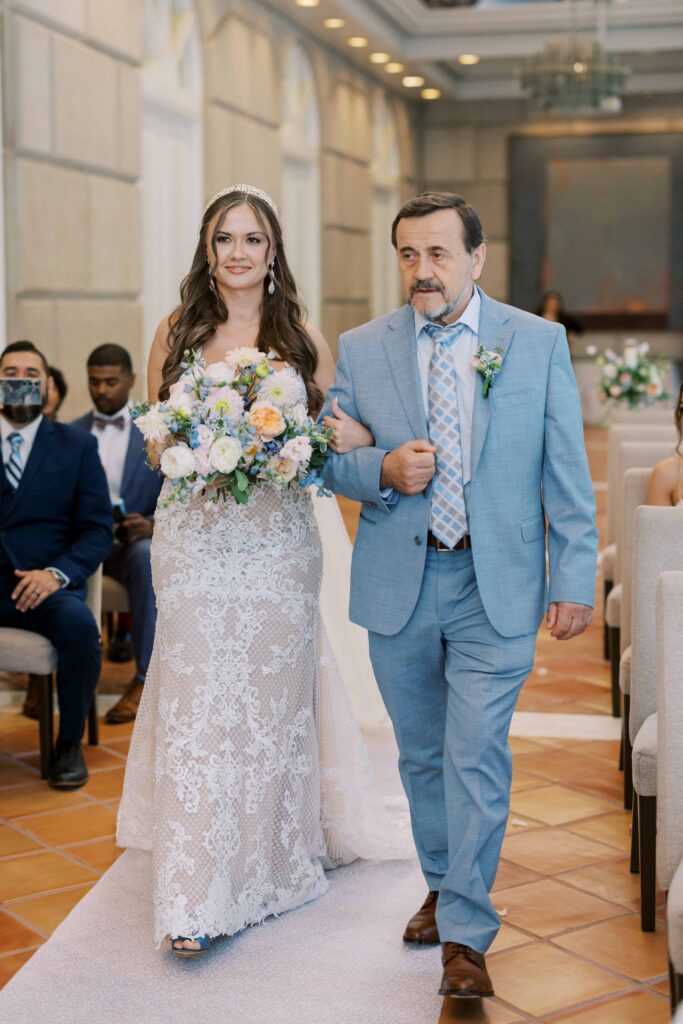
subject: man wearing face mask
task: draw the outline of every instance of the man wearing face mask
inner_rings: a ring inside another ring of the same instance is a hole
[[[73,427],[49,421],[42,412],[47,398],[48,368],[45,358],[30,341],[20,341],[7,347],[0,358],[0,433],[3,467],[0,477],[0,626],[25,629],[44,635],[57,650],[57,690],[60,716],[58,734],[48,782],[55,788],[75,788],[84,784],[88,777],[80,743],[102,666],[99,628],[85,602],[87,580],[111,550],[112,515],[106,479],[98,456],[96,440]],[[3,402],[4,397],[12,397],[4,381],[37,381],[40,385],[41,404]]]

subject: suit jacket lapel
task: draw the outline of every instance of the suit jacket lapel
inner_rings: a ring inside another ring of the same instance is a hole
[[[8,506],[8,514],[12,514],[26,492],[31,480],[43,463],[54,442],[55,427],[52,422],[44,418],[36,434],[27,463],[24,469],[19,485]]]
[[[478,342],[488,350],[501,349],[503,356],[503,363],[514,334],[514,329],[509,319],[504,306],[489,297],[481,290],[481,304]],[[483,379],[477,374],[472,430],[471,471],[471,478],[474,477],[485,441],[491,414],[491,391],[495,389],[496,381],[492,383],[489,397],[484,398],[482,393]]]
[[[417,358],[417,349],[413,311],[409,304],[399,310],[389,322],[389,333],[384,337],[383,342],[392,375],[407,417],[417,439],[428,437],[428,427],[423,404]]]

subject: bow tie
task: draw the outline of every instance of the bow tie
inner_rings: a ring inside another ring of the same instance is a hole
[[[120,431],[124,430],[125,424],[125,418],[122,414],[113,418],[106,418],[102,416],[95,415],[93,421],[95,426],[99,431],[103,431],[107,426],[114,426]]]

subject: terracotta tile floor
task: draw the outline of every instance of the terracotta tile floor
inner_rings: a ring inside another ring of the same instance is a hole
[[[565,1022],[569,1024],[658,1024],[669,1020],[665,931],[661,921],[655,934],[640,933],[638,877],[629,874],[629,816],[621,809],[621,776],[617,769],[618,742],[571,739],[512,738],[514,769],[512,812],[493,898],[504,922],[489,959],[498,997],[484,1002],[445,1000],[439,1023],[465,1020],[503,1024],[527,1021]],[[56,793],[38,779],[37,726],[11,709],[0,714],[0,986],[18,970],[117,857],[113,834],[131,726],[102,726],[100,748],[85,750],[92,776],[87,786],[74,793]],[[601,656],[601,586],[598,580],[595,622],[585,636],[565,645],[551,641],[540,631],[536,666],[522,694],[519,710],[595,715],[609,713],[608,669]],[[605,480],[604,432],[592,428],[586,435],[594,480]],[[131,676],[131,667],[105,664],[101,692],[118,692]],[[346,502],[342,509],[352,537],[356,532],[356,509]],[[600,527],[606,511],[606,494],[597,492]]]

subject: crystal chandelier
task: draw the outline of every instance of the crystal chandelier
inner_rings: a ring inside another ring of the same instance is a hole
[[[546,46],[542,52],[526,61],[521,72],[521,85],[538,109],[552,112],[613,113],[621,111],[621,96],[629,73],[617,57],[607,54],[599,41],[583,41],[576,37],[572,3],[572,24],[570,36],[566,39]],[[600,20],[601,6],[598,4],[598,34],[604,36],[604,20]]]

